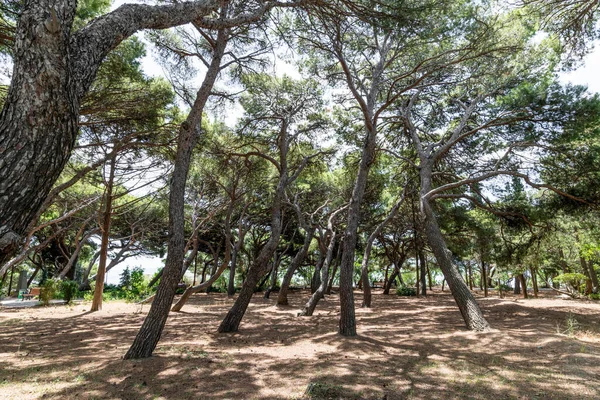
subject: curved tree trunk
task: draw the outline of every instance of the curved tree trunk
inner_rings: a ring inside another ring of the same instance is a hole
[[[361,279],[363,283],[363,300],[362,307],[367,308],[371,308],[371,288],[368,276],[368,263],[374,240],[379,236],[384,228],[390,220],[394,218],[405,198],[406,187],[401,197],[392,208],[386,217],[376,228],[367,239],[367,241],[363,257],[361,268]]]
[[[323,265],[321,269],[322,273],[320,284],[316,291],[312,295],[308,301],[298,315],[299,316],[312,316],[317,305],[320,299],[324,297],[324,294],[328,284],[328,277],[329,269],[333,255],[333,250],[335,246],[335,242],[336,236],[335,232],[332,232],[329,245],[328,245],[326,254],[324,257],[324,261]]]
[[[343,243],[340,242],[338,246],[338,250],[335,262],[333,266],[333,267],[327,288],[325,294],[330,296],[333,285],[333,282],[335,278],[339,264],[341,263],[341,256],[343,249]]]
[[[441,231],[426,194],[431,190],[432,186],[431,178],[432,174],[432,165],[421,165],[420,169],[421,187],[421,211],[423,215],[425,232],[427,239],[446,280],[454,298],[460,310],[466,325],[468,329],[478,331],[485,331],[491,329],[473,295],[469,290],[456,266],[451,259],[451,252],[447,247]]]
[[[268,289],[266,290],[264,294],[264,298],[268,299],[269,298],[271,293],[276,287],[278,272],[279,267],[283,254],[278,255],[275,251],[273,258],[273,265],[270,276],[271,280],[271,282]]]
[[[188,300],[191,295],[199,292],[205,289],[210,287],[222,274],[224,270],[228,268],[231,257],[231,251],[230,246],[227,246],[225,256],[223,262],[219,268],[207,281],[195,286],[188,287],[184,292],[180,299],[176,303],[170,310],[174,312],[179,312]]]
[[[282,229],[282,205],[285,198],[285,191],[288,184],[291,183],[288,172],[287,155],[289,150],[289,141],[287,120],[284,120],[278,137],[279,151],[279,163],[277,167],[279,171],[279,178],[273,200],[271,216],[271,235],[269,239],[249,268],[247,275],[239,294],[235,302],[217,330],[221,333],[237,331],[257,285],[259,281],[268,271],[269,261],[275,252],[279,243]]]
[[[301,266],[305,259],[313,237],[315,229],[315,227],[311,225],[306,232],[304,242],[302,247],[295,256],[290,264],[282,281],[277,300],[277,305],[288,305],[288,292],[291,281],[293,276],[297,269]]]
[[[212,60],[191,111],[186,120],[180,127],[175,164],[171,181],[169,199],[169,229],[168,252],[163,274],[150,310],[130,348],[123,358],[130,359],[150,357],[160,338],[180,279],[185,247],[184,233],[185,217],[184,206],[185,190],[192,152],[201,134],[201,124],[204,107],[209,97],[221,67],[221,62],[229,37],[229,32],[225,30],[219,30],[217,37]]]
[[[404,253],[401,253],[400,257],[398,260],[394,260],[394,270],[392,274],[388,280],[387,285],[384,289],[383,294],[388,295],[391,289],[391,287],[394,283],[395,279],[399,278],[402,285],[403,283],[401,275],[401,268],[403,263],[404,263],[406,256]]]

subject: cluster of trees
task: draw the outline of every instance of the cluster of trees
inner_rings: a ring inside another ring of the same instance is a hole
[[[0,9],[0,52],[14,63],[10,86],[0,93],[3,105],[0,121],[0,271],[3,281],[25,266],[45,278],[77,279],[82,290],[95,285],[92,310],[101,309],[105,272],[126,259],[139,254],[166,255],[165,266],[149,286],[157,284],[150,311],[125,358],[150,357],[171,309],[178,312],[193,293],[210,289],[219,278],[230,296],[240,292],[218,331],[236,331],[257,288],[267,297],[278,289],[277,304],[286,305],[289,288],[300,281],[311,285],[312,294],[299,314],[311,316],[320,299],[338,287],[341,307],[339,333],[356,336],[354,286],[364,290],[363,307],[370,307],[372,282],[381,282],[387,294],[394,283],[416,286],[424,296],[435,283],[449,286],[468,328],[481,331],[490,328],[471,291],[478,285],[486,296],[490,287],[505,291],[512,280],[523,289],[547,287],[573,295],[598,293],[600,251],[597,228],[600,98],[579,87],[561,86],[556,73],[585,51],[596,34],[597,2],[526,1],[521,6],[501,7],[498,1],[415,0],[411,1],[162,1],[157,5],[127,4],[109,13],[109,0],[10,1]],[[140,65],[146,47],[134,34],[145,29],[170,80],[145,77]],[[268,73],[275,56],[289,51],[302,79]],[[237,100],[244,111],[234,128],[207,117],[210,105],[215,114],[224,113]],[[193,266],[193,282],[173,306],[177,285]]]

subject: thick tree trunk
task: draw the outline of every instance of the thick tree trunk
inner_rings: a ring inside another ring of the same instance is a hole
[[[4,264],[18,248],[31,223],[37,220],[41,207],[71,154],[78,131],[77,125],[80,102],[88,90],[104,57],[123,40],[142,29],[160,29],[185,24],[207,15],[219,7],[220,2],[209,0],[158,6],[128,4],[95,20],[83,28],[72,33],[72,25],[78,0],[24,0],[16,29],[13,56],[14,68],[10,87],[0,115],[0,222],[0,265]]]
[[[513,294],[517,294],[517,295],[521,293],[521,281],[519,275],[518,275],[514,277],[514,287]]]
[[[306,233],[302,248],[298,252],[295,256],[290,264],[282,281],[278,296],[277,303],[279,305],[288,305],[288,292],[290,284],[294,274],[296,271],[304,261],[308,252],[314,233],[316,227],[312,226],[307,227]]]
[[[13,77],[0,117],[0,223],[0,265],[4,264],[21,244],[21,240],[69,158],[76,139],[79,102],[74,85],[70,78],[69,36],[77,1],[28,0],[23,3],[23,10],[16,29]]]
[[[466,325],[468,329],[478,331],[485,331],[491,329],[474,297],[465,283],[462,277],[451,258],[451,254],[445,242],[440,228],[426,195],[432,188],[432,164],[421,165],[420,173],[421,181],[421,210],[424,220],[425,233],[431,248],[442,271],[454,298],[460,310]]]
[[[93,312],[98,311],[102,309],[102,302],[106,269],[108,254],[108,250],[112,213],[113,191],[116,162],[116,154],[110,161],[110,169],[105,191],[103,220],[101,229],[102,233],[99,265],[96,277],[94,295],[90,311]]]
[[[169,229],[168,252],[164,270],[154,299],[151,308],[130,348],[123,358],[128,359],[146,358],[151,356],[161,336],[181,275],[181,270],[184,259],[185,242],[184,237],[185,215],[184,208],[185,190],[192,152],[201,134],[201,124],[204,107],[209,97],[221,67],[221,62],[229,37],[229,32],[222,30],[218,33],[210,66],[207,71],[203,82],[197,94],[195,102],[186,120],[180,127],[175,164],[171,181],[169,199]]]
[[[523,292],[523,298],[527,299],[528,298],[527,285],[526,279],[524,275],[525,274],[519,274],[518,277],[520,281]]]

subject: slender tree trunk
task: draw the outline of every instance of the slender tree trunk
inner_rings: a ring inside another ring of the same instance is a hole
[[[538,298],[538,293],[539,291],[537,279],[537,275],[536,268],[532,267],[530,267],[530,271],[532,275],[532,283],[534,294],[534,298]]]
[[[239,294],[234,304],[219,326],[218,331],[221,333],[238,331],[240,323],[245,313],[258,282],[267,272],[268,268],[268,263],[275,252],[279,243],[282,227],[282,215],[281,210],[285,195],[286,186],[291,183],[288,174],[288,169],[287,158],[289,147],[289,142],[287,120],[283,122],[278,138],[279,152],[279,180],[275,192],[273,200],[271,216],[271,235],[269,239],[249,268],[247,275]]]
[[[101,245],[99,266],[96,278],[94,294],[92,304],[90,311],[93,312],[98,311],[102,309],[102,302],[106,269],[108,254],[108,249],[110,233],[110,229],[112,214],[113,190],[116,162],[116,154],[110,161],[110,168],[109,175],[106,186],[105,203],[103,216]]]
[[[306,233],[302,248],[298,252],[295,256],[290,264],[282,281],[278,296],[277,303],[279,305],[288,305],[288,293],[290,284],[294,274],[296,271],[304,261],[308,252],[309,247],[311,242],[314,235],[315,227],[311,225],[307,227]]]
[[[424,220],[425,233],[431,248],[442,271],[454,298],[460,310],[466,325],[468,329],[478,331],[488,331],[490,327],[473,295],[465,283],[462,277],[451,258],[451,254],[443,238],[443,236],[426,194],[432,189],[432,164],[421,165],[420,173],[421,181],[421,210]]]
[[[469,260],[467,263],[468,275],[469,279],[469,285],[471,292],[473,289],[473,277],[471,261]]]
[[[10,270],[10,276],[8,288],[8,291],[7,294],[9,298],[11,295],[13,279],[14,271],[15,267],[13,265]]]
[[[244,219],[242,215],[238,224],[238,239],[235,244],[235,246],[232,253],[232,257],[229,274],[228,289],[228,296],[233,297],[235,294],[235,272],[237,267],[237,263],[238,255],[242,248],[244,240],[245,235],[244,224]]]
[[[321,283],[321,269],[325,260],[324,257],[325,257],[324,252],[321,248],[321,252],[320,250],[317,262],[315,266],[311,280],[311,294],[315,293]]]
[[[425,264],[426,266],[428,281],[430,291],[434,290],[433,289],[432,279],[432,275],[430,269],[429,263],[427,261]]]
[[[398,276],[399,277],[402,285],[401,272],[401,267],[405,260],[406,255],[402,254],[401,255],[399,259],[400,260],[394,260],[394,270],[388,281],[387,285],[384,289],[383,294],[388,295],[391,289],[391,287],[394,283],[394,282]]]
[[[481,264],[481,273],[483,284],[484,293],[484,297],[487,297],[488,295],[488,283],[487,270],[487,266],[486,264],[482,259]]]
[[[184,255],[185,244],[184,235],[184,205],[186,181],[193,149],[202,132],[201,124],[204,107],[209,97],[221,67],[221,62],[229,37],[229,32],[225,30],[220,30],[217,35],[211,63],[207,71],[203,82],[197,94],[195,102],[189,115],[180,128],[174,169],[171,181],[169,199],[169,234],[167,258],[163,274],[149,312],[132,345],[123,358],[128,359],[146,358],[151,356],[161,336],[180,278]]]
[[[38,272],[39,272],[40,268],[39,266],[36,266],[34,271],[29,279],[27,283],[27,287],[29,287],[33,281]],[[2,286],[2,284],[0,284],[0,289]]]
[[[368,273],[368,264],[374,240],[379,236],[385,227],[396,215],[405,198],[406,188],[405,188],[401,197],[394,205],[386,217],[375,229],[368,237],[363,256],[361,267],[361,279],[363,283],[363,299],[362,308],[370,308],[372,300],[371,288]]]
[[[183,294],[172,308],[171,311],[175,312],[179,312],[189,299],[191,295],[199,292],[209,287],[221,276],[223,272],[229,265],[231,258],[231,251],[230,246],[226,244],[225,256],[223,261],[219,268],[211,276],[208,281],[201,283],[198,285],[189,287],[185,290]],[[228,243],[230,239],[226,239],[226,243]]]
[[[275,290],[277,282],[278,272],[279,266],[281,261],[282,255],[278,255],[276,251],[274,254],[273,265],[270,278],[271,282],[269,288],[265,291],[264,296],[264,298],[268,299],[269,298],[272,291]]]
[[[426,275],[426,263],[424,254],[422,250],[420,247],[419,254],[421,273],[421,294],[422,296],[426,296],[427,292]]]
[[[301,316],[312,316],[317,305],[320,299],[324,297],[324,295],[328,282],[328,275],[329,269],[333,256],[333,252],[335,245],[335,232],[331,232],[331,237],[326,253],[324,257],[324,262],[322,268],[322,275],[319,286],[315,292],[312,295],[301,311],[298,315]]]
[[[337,271],[339,264],[340,266],[341,260],[341,256],[343,249],[343,244],[341,241],[338,246],[338,250],[335,262],[334,263],[332,271],[330,280],[326,290],[326,295],[330,295],[332,290],[333,284]]]

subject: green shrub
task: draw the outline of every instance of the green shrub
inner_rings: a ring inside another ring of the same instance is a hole
[[[41,285],[39,299],[45,306],[49,305],[50,301],[55,298],[60,294],[61,281],[57,279],[52,278],[48,279]]]
[[[62,281],[60,288],[61,294],[62,294],[62,298],[69,304],[71,303],[73,298],[77,296],[78,292],[78,286],[77,282],[70,280],[64,280],[66,281]]]
[[[404,286],[399,286],[396,291],[397,295],[400,296],[416,296],[417,294],[416,288],[412,287]]]
[[[591,293],[589,296],[590,299],[593,300],[600,300],[600,293]]]

